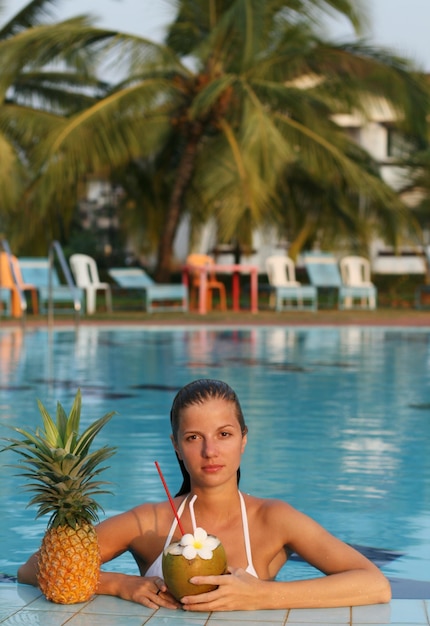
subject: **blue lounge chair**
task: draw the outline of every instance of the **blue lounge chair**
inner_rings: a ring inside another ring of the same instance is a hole
[[[11,296],[11,290],[9,289],[1,288],[0,286],[0,315],[4,315],[8,317],[12,316],[11,315],[11,308],[10,304]]]
[[[189,305],[188,291],[185,285],[181,284],[157,284],[142,268],[113,268],[107,271],[113,279],[121,288],[135,290],[142,292],[145,307],[147,312],[151,313],[155,311],[178,311],[187,312]]]
[[[304,255],[304,262],[311,284],[315,286],[318,290],[328,290],[337,293],[338,305],[339,309],[364,308],[368,308],[372,309],[376,307],[376,289],[374,285],[370,283],[358,285],[344,284],[338,262],[335,256],[329,253],[319,252],[317,253],[309,253]]]
[[[50,299],[50,272],[51,274],[51,293],[53,305],[56,311],[61,312],[68,313],[72,311],[76,313],[81,310],[84,296],[83,290],[73,285],[69,286],[61,283],[55,267],[50,268],[49,257],[20,257],[18,260],[24,282],[34,285],[38,291],[40,313],[43,314],[47,313]],[[72,305],[69,307],[65,307],[66,304]]]

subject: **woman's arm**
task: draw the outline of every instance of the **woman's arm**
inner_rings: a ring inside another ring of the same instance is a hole
[[[128,550],[128,545],[130,538],[134,534],[133,523],[136,524],[135,517],[130,511],[111,518],[103,522],[96,527],[102,563],[106,562]],[[18,582],[35,586],[38,586],[37,576],[38,568],[38,556],[39,552],[35,552],[23,565],[19,567],[17,574]]]
[[[325,577],[300,582],[307,583],[299,588],[300,596],[307,602],[314,602],[319,606],[348,606],[389,602],[391,598],[391,589],[388,581],[381,571],[363,555],[353,548],[332,535],[312,519],[296,510],[292,509],[291,539],[288,546],[306,561],[325,574]]]
[[[142,604],[153,609],[161,606],[171,609],[176,609],[180,605],[171,596],[162,578],[158,577],[148,577],[129,575],[117,572],[107,572],[101,570],[96,594],[103,595],[110,595]],[[128,550],[132,541],[138,536],[148,531],[144,526],[146,516],[151,521],[151,506],[142,505],[139,510],[132,510],[105,520],[96,527],[98,538],[101,562],[106,563]],[[38,586],[37,576],[38,566],[38,553],[34,553],[18,570],[18,582]]]
[[[375,576],[365,570],[353,570],[320,578],[288,582],[279,581],[261,581],[240,569],[231,571],[231,576],[194,577],[190,580],[196,584],[213,584],[219,586],[215,591],[194,596],[188,596],[182,599],[183,609],[191,611],[218,611],[311,608],[354,606],[389,602],[391,595],[389,584],[383,576]]]
[[[113,572],[108,572],[100,571],[99,585],[97,591],[97,595],[110,595],[118,597],[122,599],[138,603],[152,609],[163,607],[170,609],[176,609],[180,607],[180,603],[175,600],[168,591],[163,579],[159,577],[146,577]]]
[[[153,532],[155,512],[154,505],[143,505],[124,513],[107,519],[97,526],[97,532],[102,563],[107,563],[130,549],[134,540]],[[153,609],[161,606],[172,609],[176,609],[179,605],[168,592],[163,579],[159,577],[148,577],[136,575],[131,575],[115,572],[101,571],[97,593],[101,595],[110,595],[141,604]]]
[[[285,537],[285,545],[326,575],[312,579],[288,582],[259,580],[240,569],[231,569],[231,576],[206,577],[196,577],[191,580],[196,584],[210,583],[218,586],[217,590],[196,596],[188,596],[182,599],[185,609],[193,611],[205,611],[335,607],[383,603],[390,602],[391,592],[389,583],[380,570],[359,552],[333,536],[312,519],[283,503],[270,504],[271,511],[264,521],[267,525],[266,536],[268,541],[275,540],[274,537]],[[253,549],[256,553],[254,541]]]
[[[17,578],[19,583],[27,584],[32,585],[37,587],[38,585],[37,577],[38,565],[38,552],[37,552],[30,556],[26,563],[20,566],[17,573]]]
[[[171,609],[177,609],[180,605],[172,597],[168,592],[164,581],[158,577],[148,577],[135,576],[114,572],[107,572],[101,571],[97,591],[97,595],[110,595],[145,605],[149,608],[155,609],[161,606]],[[38,587],[37,574],[37,567],[38,553],[34,553],[18,570],[18,582]]]

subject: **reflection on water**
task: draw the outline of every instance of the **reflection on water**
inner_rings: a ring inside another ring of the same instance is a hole
[[[259,495],[284,498],[317,519],[337,535],[353,544],[404,553],[403,557],[385,565],[383,569],[398,576],[426,579],[430,570],[429,538],[430,486],[430,335],[425,331],[373,328],[250,328],[214,330],[210,328],[170,329],[111,329],[82,326],[76,330],[13,330],[0,332],[0,404],[3,423],[32,427],[39,423],[36,397],[54,412],[57,400],[69,409],[78,385],[83,390],[83,425],[111,410],[118,412],[100,435],[99,444],[119,446],[105,477],[113,482],[113,495],[102,496],[102,504],[109,515],[148,500],[164,499],[164,492],[153,462],[158,459],[172,492],[180,485],[179,474],[169,438],[169,409],[177,388],[197,377],[216,377],[228,381],[239,394],[250,432],[242,469],[242,489]],[[34,521],[35,510],[26,509],[27,494],[18,488],[21,483],[10,468],[3,468],[0,489],[4,513],[9,522],[0,529],[1,544],[8,547],[0,556],[0,570],[13,575],[19,563],[38,546],[46,521]],[[301,576],[302,565],[296,562],[283,569],[282,577]],[[134,572],[132,561],[127,557],[118,566]],[[7,429],[0,426],[0,434],[8,436]]]

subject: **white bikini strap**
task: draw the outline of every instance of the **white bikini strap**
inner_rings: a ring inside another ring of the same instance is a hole
[[[247,556],[248,568],[250,565],[253,569],[252,555],[250,542],[248,521],[247,517],[247,513],[245,504],[244,499],[240,491],[239,490],[239,495],[241,508],[242,520],[244,536],[246,555]]]
[[[247,558],[248,566],[253,567],[251,547],[250,543],[249,530],[246,507],[243,496],[239,490],[239,492],[242,520],[244,536],[245,548]],[[177,527],[178,523],[175,515],[174,520],[167,538],[165,544],[165,548],[170,544],[174,533]],[[188,499],[188,494],[181,503],[177,512],[179,518],[181,517]]]
[[[165,544],[164,549],[169,545],[170,545],[173,535],[178,525],[178,522],[176,516],[175,516],[174,520],[171,526],[170,531],[167,537]],[[188,499],[188,494],[181,503],[177,512],[179,519],[184,511],[185,505]]]

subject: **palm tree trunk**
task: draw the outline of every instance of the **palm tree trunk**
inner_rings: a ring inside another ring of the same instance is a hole
[[[175,238],[183,211],[183,200],[185,192],[192,178],[194,171],[194,165],[202,132],[200,127],[195,129],[189,138],[178,166],[175,181],[170,198],[169,203],[165,217],[165,225],[159,241],[155,277],[158,282],[168,282],[170,277],[173,253],[173,247]]]
[[[288,254],[295,262],[297,257],[301,251],[310,235],[314,232],[315,228],[315,220],[311,219],[311,220],[308,219],[304,224],[289,247]]]

